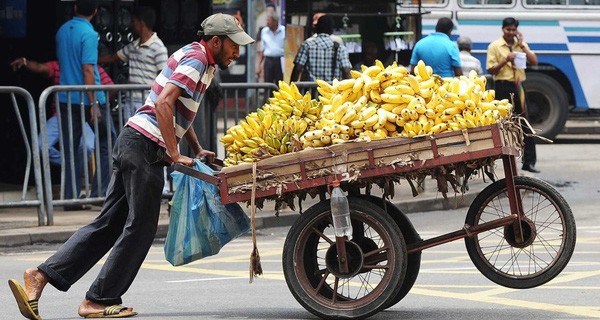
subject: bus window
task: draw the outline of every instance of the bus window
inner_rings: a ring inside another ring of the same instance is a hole
[[[421,0],[421,4],[424,6],[443,6],[447,5],[449,0]],[[401,7],[404,6],[414,6],[418,5],[418,0],[401,0],[397,2]]]
[[[599,6],[600,4],[600,0],[526,0],[526,4],[529,5],[552,5],[573,6]]]
[[[527,0],[526,3],[528,5],[565,5],[567,4],[567,0]]]
[[[484,7],[488,5],[492,6],[503,5],[512,5],[514,4],[514,0],[460,0],[460,2],[461,6],[468,7]],[[537,1],[535,0],[526,0],[529,1]],[[545,1],[547,0],[543,0],[541,1]]]

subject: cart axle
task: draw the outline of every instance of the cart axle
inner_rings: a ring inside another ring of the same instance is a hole
[[[482,232],[508,225],[514,222],[519,217],[515,214],[501,218],[478,225],[474,226],[469,226],[467,225],[462,229],[439,236],[411,244],[407,246],[407,252],[408,254],[421,251],[425,249],[467,237],[472,237]]]

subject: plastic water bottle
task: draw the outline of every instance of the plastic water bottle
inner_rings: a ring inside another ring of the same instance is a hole
[[[333,223],[334,231],[336,237],[341,237],[345,236],[350,237],[352,236],[352,228],[350,215],[349,204],[347,198],[342,190],[339,186],[339,181],[334,181],[332,184],[333,188],[330,201],[331,205],[331,211]]]

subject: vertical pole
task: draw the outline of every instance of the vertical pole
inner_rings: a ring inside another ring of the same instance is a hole
[[[505,174],[506,188],[510,206],[511,214],[515,214],[519,217],[515,221],[513,225],[515,234],[515,239],[517,243],[523,243],[524,241],[523,233],[522,228],[521,221],[524,215],[522,204],[522,200],[517,192],[516,187],[514,180],[514,175],[515,177],[517,172],[516,165],[516,161],[514,156],[510,155],[507,155],[502,157]]]
[[[340,272],[342,274],[348,274],[349,270],[348,268],[348,264],[346,248],[346,238],[345,236],[339,237],[336,236],[336,245],[338,256],[338,260]]]
[[[256,44],[246,46],[246,69],[247,83],[256,83],[256,67],[255,69],[256,52],[255,48]],[[256,1],[247,1],[247,33],[251,35],[254,39],[256,36],[255,32],[256,26]]]

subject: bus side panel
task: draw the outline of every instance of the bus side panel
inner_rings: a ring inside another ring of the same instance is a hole
[[[538,54],[538,65],[548,65],[554,67],[564,74],[568,79],[571,85],[573,91],[575,102],[575,106],[578,108],[585,109],[589,108],[588,102],[585,96],[592,97],[592,92],[587,92],[587,96],[584,92],[581,81],[582,80],[579,76],[589,73],[583,69],[578,73],[571,57],[571,56],[566,55]],[[536,51],[535,46],[531,46],[532,51]]]
[[[563,73],[570,83],[573,93],[574,104],[579,109],[600,108],[600,83],[600,64],[594,63],[600,52],[600,38],[594,35],[600,35],[600,27],[588,26],[573,27],[578,21],[560,22],[554,18],[547,20],[521,20],[519,28],[524,34],[525,39],[531,48],[538,56],[539,64],[551,66]],[[491,19],[483,19],[474,14],[465,15],[464,12],[457,12],[462,14],[457,16],[469,17],[457,21],[451,38],[454,40],[461,35],[470,37],[473,42],[473,55],[481,61],[485,73],[485,65],[487,46],[502,35],[501,25],[502,21],[498,16]],[[423,36],[433,32],[437,21],[433,16],[424,16],[423,23]],[[584,55],[570,54],[583,51]]]
[[[597,62],[600,57],[600,11],[594,19],[577,21],[561,21],[561,25],[568,39],[569,50],[572,54],[572,58],[575,70],[579,80],[582,85],[584,94],[587,99],[585,106],[595,109],[600,109],[600,78],[600,64]]]

